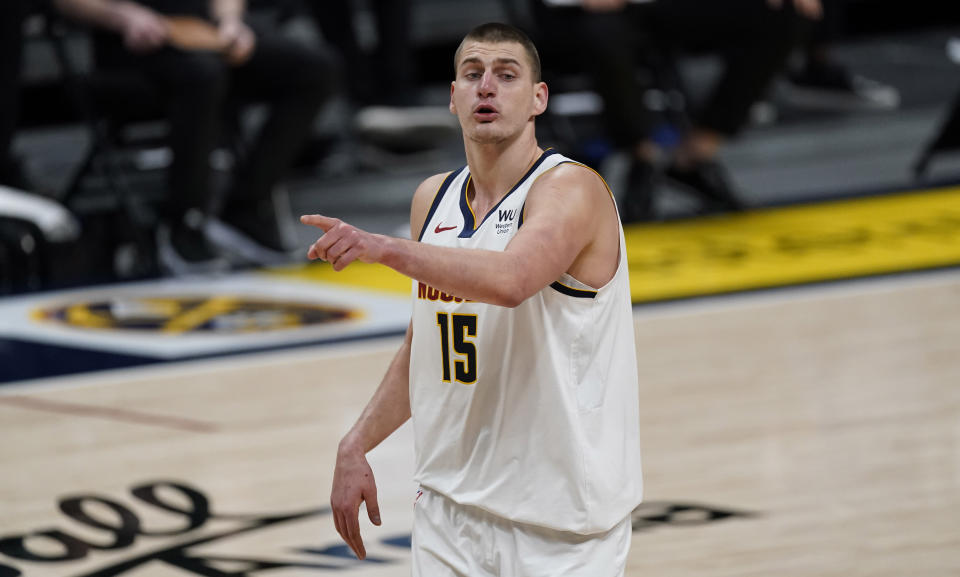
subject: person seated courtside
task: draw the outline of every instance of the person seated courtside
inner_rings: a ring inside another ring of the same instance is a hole
[[[566,0],[533,0],[533,12],[551,35],[575,40],[585,69],[604,102],[604,114],[608,133],[618,146],[629,151],[631,162],[621,208],[622,219],[627,222],[654,218],[654,195],[666,151],[654,139],[654,119],[643,103],[644,86],[636,78],[643,52],[659,46],[667,50],[719,51],[724,61],[724,70],[702,109],[692,117],[693,122],[671,154],[662,172],[667,178],[701,197],[706,211],[738,210],[744,205],[716,157],[723,143],[736,135],[749,120],[751,107],[761,99],[773,79],[784,69],[788,56],[801,39],[807,24],[821,16],[820,0]]]
[[[248,23],[244,0],[54,0],[61,11],[91,25],[101,33],[96,35],[95,52],[98,65],[125,66],[144,71],[166,105],[172,161],[167,177],[167,190],[157,234],[159,262],[167,271],[176,274],[206,271],[222,266],[225,251],[258,265],[283,260],[290,249],[279,220],[276,189],[310,133],[316,113],[335,91],[335,65],[325,52]],[[270,112],[255,141],[235,169],[221,206],[216,208],[211,183],[210,155],[222,137],[225,107],[236,99],[267,103]]]

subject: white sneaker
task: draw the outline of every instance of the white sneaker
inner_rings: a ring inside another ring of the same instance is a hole
[[[278,251],[264,246],[234,227],[217,218],[211,218],[205,223],[204,230],[205,235],[212,245],[229,257],[237,259],[247,264],[266,267],[288,265],[300,260],[295,252]]]

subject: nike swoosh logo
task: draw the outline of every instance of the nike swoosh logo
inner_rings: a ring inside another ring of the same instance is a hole
[[[436,235],[437,234],[445,231],[452,230],[457,228],[457,226],[442,227],[439,225],[443,223],[439,223],[436,227],[434,231]]]

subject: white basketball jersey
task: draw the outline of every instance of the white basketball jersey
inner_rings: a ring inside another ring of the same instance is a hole
[[[625,247],[621,227],[619,264],[614,278],[600,289],[592,289],[566,274],[514,308],[468,301],[414,281],[410,392],[416,454],[416,481],[461,504],[477,506],[509,520],[584,534],[605,532],[620,522],[640,503],[642,491],[638,420],[638,384],[632,314]],[[444,246],[503,251],[522,224],[526,195],[538,177],[559,164],[573,161],[548,150],[489,214],[475,215],[466,197],[470,176],[468,166],[450,174],[439,188],[420,235],[420,242]]]

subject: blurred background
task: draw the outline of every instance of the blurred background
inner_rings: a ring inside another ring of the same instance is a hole
[[[957,309],[960,249],[960,5],[940,0],[247,0],[122,0],[0,0],[0,435],[0,577],[86,575],[318,575],[346,570],[368,577],[408,575],[413,496],[412,432],[407,425],[369,454],[379,480],[385,527],[362,529],[372,558],[360,565],[337,537],[326,506],[338,441],[360,413],[390,362],[409,321],[411,281],[381,266],[355,263],[341,273],[304,257],[317,232],[297,222],[302,213],[324,213],[377,233],[408,236],[410,197],[424,178],[465,164],[459,126],[447,109],[455,48],[471,27],[489,21],[513,22],[535,39],[551,94],[548,110],[537,122],[538,141],[599,170],[615,193],[624,225],[637,341],[646,501],[633,514],[634,539],[626,575],[944,576],[960,574],[960,366]]]
[[[491,19],[515,23],[538,41],[551,96],[550,111],[538,122],[539,141],[600,170],[618,195],[624,220],[637,226],[759,208],[932,188],[960,180],[960,155],[951,154],[952,140],[960,139],[949,118],[960,87],[960,18],[954,3],[922,0],[907,4],[886,0],[628,2],[610,13],[548,0],[250,1],[245,19],[260,42],[250,61],[227,65],[216,36],[168,23],[185,10],[213,23],[204,3],[144,1],[140,12],[169,19],[151,35],[151,20],[136,12],[104,17],[98,0],[11,0],[3,3],[3,105],[0,294],[300,263],[314,233],[296,223],[294,215],[317,212],[334,215],[376,232],[406,235],[409,199],[424,177],[464,163],[456,120],[446,111],[453,52],[465,31]]]

